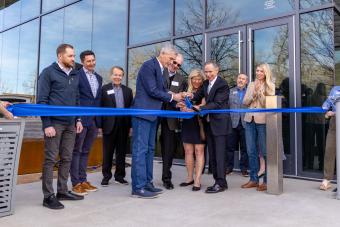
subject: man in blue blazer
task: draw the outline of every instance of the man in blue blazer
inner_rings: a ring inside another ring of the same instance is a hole
[[[133,137],[132,148],[132,168],[131,172],[132,182],[132,194],[134,197],[145,198],[154,198],[163,191],[159,188],[155,188],[152,182],[153,178],[153,159],[154,155],[157,120],[157,116],[138,116],[132,118]],[[174,101],[182,101],[182,93],[175,94],[169,91],[166,87],[166,82],[163,75],[163,71],[175,60],[177,53],[173,46],[167,45],[162,48],[158,57],[157,58],[153,58],[143,63],[137,75],[136,88],[136,93],[132,108],[139,109],[149,109],[160,110],[163,103],[168,103]]]
[[[70,171],[72,186],[72,193],[79,195],[85,195],[89,192],[95,191],[98,189],[87,181],[87,176],[86,172],[89,153],[98,133],[98,124],[96,116],[85,116],[81,118],[83,127],[83,131],[76,136],[75,146],[73,152],[71,167]],[[102,77],[95,72],[96,61],[94,52],[87,50],[80,54],[80,58],[83,66],[78,72],[79,82],[80,106],[86,106],[99,107],[101,102],[101,97]]]

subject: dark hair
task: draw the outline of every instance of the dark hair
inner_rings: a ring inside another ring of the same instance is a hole
[[[95,55],[93,51],[89,50],[84,50],[86,51],[81,52],[80,56],[80,60],[83,62],[86,56],[91,55],[93,55],[95,58]]]
[[[123,77],[125,73],[123,68],[119,66],[114,66],[111,68],[110,75],[111,75],[114,69],[118,69],[122,71],[123,73]]]
[[[205,62],[204,66],[209,65],[210,65],[210,64],[214,66],[215,69],[216,67],[219,71],[220,67],[221,66],[217,65],[219,64],[212,60],[208,60],[210,61]]]
[[[57,56],[62,53],[65,53],[66,49],[69,48],[74,49],[74,47],[72,45],[63,43],[64,44],[61,44],[57,47],[56,52]]]

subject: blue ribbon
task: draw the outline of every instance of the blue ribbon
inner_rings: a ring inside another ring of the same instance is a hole
[[[272,113],[323,113],[327,112],[320,107],[309,107],[287,108],[258,109],[231,109],[209,110],[203,110],[199,112],[185,112],[165,110],[152,110],[136,109],[116,108],[94,107],[61,106],[56,106],[36,104],[14,104],[10,106],[9,105],[8,110],[13,113],[14,116],[150,116],[150,115],[154,116],[174,118],[182,118],[187,119],[191,118],[195,115],[217,114],[226,113],[241,113],[254,112],[265,113],[263,112]]]

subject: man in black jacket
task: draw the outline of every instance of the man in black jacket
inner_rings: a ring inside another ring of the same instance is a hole
[[[53,209],[61,209],[65,207],[58,200],[78,200],[83,199],[83,196],[78,196],[73,194],[68,191],[67,184],[72,157],[72,153],[75,141],[76,133],[82,132],[82,125],[80,121],[76,121],[75,117],[56,117],[41,117],[43,127],[45,144],[44,151],[45,155],[42,173],[42,188],[44,196],[43,206]],[[61,44],[57,49],[57,54],[58,60],[43,70],[38,79],[37,103],[41,104],[65,106],[75,106],[79,105],[79,77],[73,69],[75,56],[73,47],[68,44]],[[53,188],[53,169],[58,155],[60,158],[58,172],[57,194],[55,196]]]
[[[103,155],[102,170],[103,178],[101,184],[103,186],[108,186],[109,181],[112,177],[112,162],[114,151],[116,151],[115,155],[116,159],[116,168],[114,176],[116,183],[127,185],[128,183],[124,178],[126,174],[125,171],[125,158],[128,147],[128,136],[131,129],[131,117],[123,116],[119,117],[107,116],[102,116],[100,126],[102,128],[103,138]],[[133,97],[132,90],[124,85],[121,84],[124,74],[124,70],[118,66],[112,67],[110,76],[111,82],[102,87],[101,105],[102,107],[121,108],[128,108],[132,105]]]
[[[226,190],[228,187],[225,174],[226,166],[225,164],[227,143],[227,135],[232,132],[231,122],[229,114],[208,114],[205,118],[205,128],[207,139],[209,158],[211,160],[213,176],[215,181],[214,185],[207,188],[206,193],[217,193]],[[206,110],[225,109],[229,108],[229,88],[226,81],[218,75],[219,67],[215,62],[207,62],[204,67],[204,72],[207,78],[204,82],[201,90],[194,95],[193,100],[198,101],[205,97],[206,104],[202,106],[195,106],[196,109],[201,110]]]

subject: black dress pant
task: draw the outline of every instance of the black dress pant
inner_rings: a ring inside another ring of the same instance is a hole
[[[125,169],[125,159],[128,148],[128,137],[129,129],[117,119],[116,120],[115,125],[113,129],[110,134],[103,134],[103,154],[102,173],[104,179],[109,180],[112,178],[112,173],[111,171],[112,167],[113,155],[115,151],[116,168],[114,176],[116,180],[124,178],[126,174]]]
[[[167,182],[171,181],[172,175],[170,168],[171,169],[174,156],[177,146],[177,136],[175,130],[170,130],[167,123],[167,119],[162,119],[161,122],[161,149],[163,165],[162,176],[162,180],[163,182]]]
[[[225,135],[218,136],[214,136],[211,129],[209,122],[206,127],[206,132],[209,156],[210,161],[211,165],[211,169],[215,180],[215,184],[217,184],[222,187],[227,187],[226,174],[226,158],[227,140],[227,136]]]

